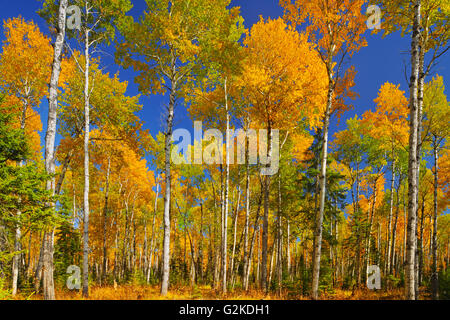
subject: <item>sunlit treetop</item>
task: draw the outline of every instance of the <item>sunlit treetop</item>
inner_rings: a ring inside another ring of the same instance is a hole
[[[405,92],[399,89],[399,85],[395,85],[387,82],[381,86],[377,98],[373,100],[377,105],[376,112],[368,111],[363,114],[363,121],[367,128],[367,134],[378,140],[383,141],[380,147],[390,150],[395,146],[406,146],[408,142],[408,101],[405,96]]]
[[[444,91],[445,91],[445,87],[443,77],[436,75],[432,80],[425,84],[423,104],[424,114],[424,135],[430,134],[441,140],[450,138],[450,128],[449,124],[450,114],[450,106]]]
[[[116,26],[118,22],[133,6],[130,0],[70,0],[69,6],[73,5],[78,7],[80,16],[80,24],[79,28],[70,29],[66,28],[67,38],[83,38],[87,29],[89,31],[90,45],[102,43],[110,44],[115,40],[116,34]],[[52,33],[55,33],[58,23],[59,1],[53,0],[43,0],[43,7],[37,13],[46,20]],[[68,18],[73,18],[70,14],[74,15],[79,13],[68,12]],[[87,10],[88,15],[85,14]]]
[[[198,60],[203,51],[215,44],[214,40],[219,33],[223,18],[229,15],[236,16],[235,10],[226,9],[231,0],[189,0],[171,1],[167,0],[161,1],[148,0],[146,9],[142,16],[136,21],[132,16],[127,16],[118,23],[119,29],[125,39],[118,44],[116,58],[125,68],[132,67],[140,73],[135,79],[144,94],[159,92],[163,92],[170,87],[168,82],[172,78],[179,88],[190,76],[201,73],[198,69],[202,67]]]
[[[25,102],[31,106],[38,106],[41,98],[47,94],[48,90],[48,83],[50,76],[53,50],[49,39],[42,34],[34,22],[30,21],[28,22],[19,16],[18,18],[8,19],[3,25],[5,38],[0,56],[0,86],[4,89],[6,93],[13,95],[20,99],[23,104]]]
[[[367,29],[366,22],[367,18],[362,11],[362,7],[366,2],[363,0],[331,0],[327,1],[317,0],[280,0],[280,4],[285,9],[285,18],[295,26],[302,25],[305,21],[309,21],[306,29],[311,41],[318,43],[318,48],[324,61],[331,61],[335,55],[344,54],[351,56],[362,47],[367,45],[366,40],[361,36]]]
[[[281,18],[275,20],[269,19],[265,21],[261,18],[259,22],[252,26],[251,31],[244,40],[245,52],[245,60],[242,75],[239,81],[245,96],[253,111],[249,112],[260,122],[276,124],[279,128],[295,125],[305,117],[307,118],[311,127],[318,126],[321,119],[321,109],[325,105],[326,97],[326,88],[328,84],[325,69],[318,55],[313,49],[314,45],[308,41],[306,36],[300,34],[295,30],[287,25]]]

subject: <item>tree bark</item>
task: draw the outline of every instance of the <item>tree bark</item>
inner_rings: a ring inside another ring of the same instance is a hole
[[[434,188],[433,211],[433,216],[432,251],[432,273],[431,277],[432,295],[433,299],[435,300],[439,299],[439,282],[437,268],[437,227],[438,205],[437,201],[438,195],[438,154],[437,149],[436,138],[434,138],[433,154],[435,166],[434,171]]]
[[[400,199],[399,190],[401,186],[402,182],[402,174],[400,171],[399,178],[399,186],[396,193],[397,197],[397,202],[396,211],[395,215],[393,228],[392,232],[391,251],[391,261],[390,265],[389,274],[393,274],[394,270],[394,257],[396,238],[396,233],[398,220],[400,205]]]
[[[57,120],[57,110],[58,104],[57,100],[58,94],[58,84],[60,75],[63,47],[65,39],[66,17],[66,12],[68,5],[68,0],[60,0],[59,4],[57,33],[54,48],[54,54],[52,66],[52,70],[49,88],[49,98],[48,96],[49,108],[47,126],[45,141],[45,168],[47,173],[53,175],[55,172],[55,144]],[[54,230],[44,232],[43,255],[43,278],[44,300],[55,300],[55,295],[53,273],[53,248]],[[46,188],[55,192],[54,177],[51,180],[47,181]],[[54,203],[50,204],[54,209]]]
[[[329,78],[329,82],[327,104],[324,118],[323,133],[323,142],[321,155],[320,180],[320,199],[319,210],[316,214],[315,228],[314,233],[314,246],[312,276],[312,299],[318,299],[319,291],[320,262],[321,257],[323,218],[325,208],[326,186],[326,177],[328,138],[329,121],[333,96],[334,91],[332,81],[332,76],[330,73]]]
[[[149,283],[152,269],[152,265],[153,253],[155,249],[154,240],[155,242],[155,224],[157,209],[157,202],[159,195],[159,174],[157,177],[156,193],[155,195],[154,210],[152,224],[152,233],[151,237],[150,250],[148,262],[147,277],[147,283]]]
[[[230,274],[232,279],[234,279],[234,271],[235,255],[236,251],[237,233],[238,212],[240,200],[241,193],[240,189],[240,185],[238,185],[237,194],[238,192],[235,210],[233,226],[233,242],[231,258],[230,269]]]
[[[109,155],[108,159],[108,163],[106,177],[105,196],[104,200],[103,221],[103,253],[102,272],[102,276],[101,283],[104,283],[106,281],[107,265],[107,231],[108,209],[109,189],[109,185],[111,162],[111,158]]]
[[[89,79],[90,57],[89,29],[85,29],[85,67],[84,71],[85,75],[84,94],[85,103],[84,108],[85,117],[84,128],[84,186],[83,209],[84,213],[83,222],[83,276],[82,291],[83,297],[87,298],[89,295],[89,212],[89,194],[90,190],[89,155],[90,124],[90,94],[89,90],[90,88]],[[89,9],[86,4],[86,16],[89,16]]]
[[[282,242],[283,244],[282,237],[283,237],[282,230],[282,209],[281,186],[281,173],[279,170],[278,175],[278,213],[277,240],[277,275],[278,293],[281,297],[282,283],[282,273],[283,269],[282,260]]]
[[[14,254],[12,262],[12,294],[14,297],[17,293],[19,273],[20,269],[20,264],[22,256],[21,252],[21,241],[22,235],[20,218],[22,213],[19,207],[16,213],[16,218],[17,220],[15,228],[14,243]],[[25,132],[27,111],[29,107],[29,100],[31,88],[27,85],[24,91],[25,91],[25,97],[23,98],[23,102],[22,115],[20,121],[20,129],[23,133]],[[20,167],[23,167],[25,163],[22,159],[17,165]],[[21,198],[19,197],[18,201],[21,202]]]
[[[249,143],[247,138],[246,141],[246,199],[245,210],[244,233],[244,237],[243,260],[243,279],[242,281],[244,290],[248,291],[248,281],[247,272],[249,259],[248,254],[248,239],[249,227],[250,205],[250,181],[249,152],[248,147],[249,149]]]
[[[225,98],[226,120],[226,175],[225,180],[224,201],[223,228],[222,254],[222,293],[226,295],[227,289],[227,232],[228,210],[228,205],[229,183],[229,158],[230,138],[229,134],[230,118],[228,108],[227,78],[225,80],[224,84]]]
[[[165,136],[165,185],[164,208],[164,228],[163,251],[163,269],[161,289],[161,295],[164,296],[168,294],[170,267],[170,214],[171,192],[171,162],[170,158],[171,154],[172,138],[174,111],[176,96],[177,82],[173,79],[172,79],[168,110],[167,123],[167,130]],[[173,74],[176,67],[175,64],[175,59],[173,59],[172,66]]]
[[[391,249],[393,249],[389,245],[391,242],[391,228],[393,215],[394,193],[395,171],[395,169],[394,148],[392,148],[392,159],[391,174],[390,195],[390,201],[389,199],[390,207],[389,213],[388,228],[388,242],[387,240],[388,246],[387,265],[386,272],[390,273],[391,267]]]
[[[263,190],[261,185],[261,196],[260,194],[256,215],[254,225],[254,229],[251,241],[250,242],[250,247],[248,257],[248,262],[247,269],[244,270],[245,276],[245,283],[244,288],[247,292],[248,289],[250,272],[251,270],[251,264],[254,247],[255,240],[257,236],[259,233],[259,226],[258,224],[260,216],[260,211],[263,197],[262,194]],[[259,248],[259,244],[258,242],[258,246]],[[259,274],[259,272],[256,273]]]
[[[262,244],[261,274],[260,285],[262,290],[267,291],[268,287],[267,276],[267,264],[268,244],[269,212],[269,205],[270,183],[270,176],[264,176],[264,210],[263,221]],[[269,119],[268,124],[268,158],[270,164],[272,149],[272,132],[271,123]]]
[[[415,265],[416,243],[416,232],[418,185],[418,165],[417,160],[418,138],[418,91],[419,57],[420,18],[421,0],[416,0],[414,6],[414,18],[412,31],[411,54],[411,59],[410,94],[410,100],[409,104],[410,112],[410,127],[409,150],[408,185],[408,214],[407,237],[405,276],[405,291],[406,299],[411,300],[415,300],[416,296],[415,291]]]

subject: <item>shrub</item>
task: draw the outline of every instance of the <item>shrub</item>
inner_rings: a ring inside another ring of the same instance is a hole
[[[7,289],[5,283],[5,279],[0,277],[0,300],[12,300],[12,295],[11,290]]]
[[[446,269],[446,270],[439,272],[439,295],[440,299],[446,300],[450,300],[450,269]]]

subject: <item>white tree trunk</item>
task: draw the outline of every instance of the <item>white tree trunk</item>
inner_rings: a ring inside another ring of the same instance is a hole
[[[245,211],[244,232],[244,246],[243,250],[244,254],[243,259],[243,286],[244,290],[248,290],[248,281],[247,272],[249,260],[248,255],[248,239],[249,227],[250,205],[250,175],[249,170],[250,170],[248,161],[249,161],[248,157],[249,153],[248,150],[249,146],[248,139],[246,139],[246,197]]]
[[[226,121],[226,171],[224,197],[224,203],[223,226],[223,231],[222,254],[222,293],[226,294],[227,290],[227,232],[228,210],[229,184],[229,158],[230,138],[229,134],[230,124],[230,119],[228,107],[227,79],[226,78],[224,83],[225,97]]]
[[[14,297],[17,293],[18,286],[19,270],[20,262],[22,254],[18,253],[21,249],[21,239],[22,235],[21,228],[20,217],[22,213],[19,208],[16,213],[17,223],[15,230],[14,243],[14,249],[15,253],[13,257],[12,266],[12,294]],[[26,116],[29,105],[28,101],[28,97],[30,89],[24,89],[28,93],[24,100],[22,111],[21,123],[20,128],[22,132],[25,132],[26,120]],[[25,163],[21,160],[18,164],[19,167],[23,167]],[[19,197],[19,203],[21,200]]]
[[[409,150],[408,185],[408,216],[406,254],[405,277],[405,294],[407,299],[411,300],[415,300],[415,265],[416,243],[416,232],[418,185],[417,186],[418,176],[417,150],[418,144],[418,91],[419,57],[420,18],[421,0],[416,0],[414,6],[414,18],[412,34],[411,51],[411,63],[410,92],[410,99],[409,103],[410,113],[410,127]]]
[[[107,265],[107,231],[108,211],[109,189],[110,180],[111,162],[111,156],[109,156],[108,159],[108,163],[106,176],[105,189],[104,207],[103,214],[103,258],[102,265],[101,280],[100,278],[101,283],[106,283]]]
[[[68,6],[68,0],[60,0],[58,16],[58,25],[57,34],[54,46],[54,55],[52,67],[52,71],[49,89],[49,107],[47,127],[45,142],[45,168],[47,173],[53,175],[55,172],[55,144],[57,120],[57,113],[58,101],[57,103],[58,90],[57,92],[61,68],[61,62],[64,42],[65,40],[66,10]],[[49,300],[55,300],[53,272],[53,248],[54,230],[44,232],[43,257],[43,281],[44,299]],[[47,190],[52,190],[53,194],[55,191],[55,182],[53,177],[50,181],[47,181]],[[50,206],[55,207],[53,202]]]
[[[330,74],[329,79],[329,83],[327,104],[325,113],[323,131],[323,143],[321,156],[320,179],[320,199],[319,212],[316,213],[316,219],[314,245],[312,284],[312,299],[318,299],[318,295],[320,270],[321,250],[322,240],[322,227],[324,211],[325,207],[326,185],[327,150],[328,144],[328,131],[331,108],[333,96],[333,90],[332,77]]]
[[[152,233],[151,240],[149,257],[148,262],[147,279],[147,283],[149,283],[152,269],[152,263],[153,253],[155,249],[154,240],[155,242],[155,224],[157,209],[157,202],[159,195],[159,174],[157,177],[156,194],[155,193],[154,211],[152,225]]]
[[[435,166],[434,173],[434,189],[433,212],[433,221],[432,244],[432,271],[431,280],[432,292],[432,296],[435,300],[439,299],[439,287],[437,267],[437,225],[438,205],[437,201],[438,195],[438,154],[436,142],[434,142],[434,146],[433,150]]]
[[[85,75],[84,98],[85,102],[84,109],[85,118],[84,127],[84,184],[83,211],[84,211],[83,224],[83,267],[82,274],[83,272],[82,290],[83,296],[87,298],[89,294],[89,234],[89,192],[90,188],[89,157],[90,115],[89,78],[90,58],[89,30],[85,29],[85,67],[84,71]],[[86,16],[89,16],[89,10],[86,5]]]
[[[267,291],[268,288],[267,275],[268,236],[269,222],[269,204],[270,182],[270,176],[266,175],[263,179],[264,179],[264,204],[263,211],[264,209],[263,219],[262,242],[262,247],[261,270],[261,274],[260,283],[261,289]],[[270,120],[268,126],[268,163],[272,162],[271,161],[272,151],[272,130]]]
[[[391,190],[389,203],[390,203],[389,217],[388,222],[388,240],[387,242],[388,246],[387,265],[386,272],[390,274],[391,266],[391,248],[389,245],[391,241],[391,229],[393,213],[394,193],[395,171],[394,149],[393,148],[392,152],[391,181],[390,188]]]
[[[170,214],[171,192],[171,162],[170,158],[171,154],[172,138],[174,112],[176,88],[177,84],[173,79],[171,88],[167,120],[167,129],[165,139],[165,185],[164,208],[164,228],[163,251],[163,269],[161,289],[161,295],[164,296],[168,294],[170,267]],[[172,68],[175,68],[174,62],[173,64]]]

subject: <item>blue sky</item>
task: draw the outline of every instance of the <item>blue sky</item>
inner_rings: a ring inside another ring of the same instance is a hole
[[[356,114],[361,115],[367,110],[375,107],[373,100],[376,96],[381,85],[387,81],[396,84],[400,84],[400,88],[405,91],[406,96],[409,95],[407,83],[405,76],[405,70],[409,70],[409,60],[410,36],[401,37],[399,33],[382,38],[380,34],[372,36],[369,31],[365,34],[369,46],[363,48],[353,56],[350,64],[354,65],[357,71],[354,90],[361,96],[353,101],[354,109],[345,113],[342,118],[340,124],[334,118],[331,125],[331,134],[345,128],[345,119],[352,117]],[[248,29],[259,20],[259,16],[276,18],[282,15],[282,9],[278,4],[278,0],[232,0],[231,5],[241,7],[241,13],[245,20],[245,25]],[[44,22],[36,13],[42,4],[36,0],[20,0],[16,1],[0,0],[1,7],[0,14],[0,21],[13,17],[22,16],[27,20],[33,20],[38,24],[42,32],[47,33],[48,28]],[[145,123],[145,127],[154,135],[161,130],[161,126],[163,106],[167,101],[166,97],[159,95],[147,97],[142,96],[140,102],[143,106],[143,110],[138,114]],[[133,80],[136,74],[131,70],[124,70],[114,64],[111,57],[103,57],[103,61],[109,72],[114,73],[120,70],[120,78],[129,82],[128,95],[135,95],[139,93],[136,85]],[[192,128],[192,123],[187,114],[185,106],[179,105],[176,110],[175,121],[175,127]],[[432,70],[431,77],[437,73],[443,76],[445,81],[450,78],[450,54],[446,54],[440,61],[437,67]],[[145,8],[145,0],[132,0],[134,7],[130,13],[137,17]],[[40,109],[42,121],[45,129],[47,116],[47,102],[43,100]],[[2,30],[0,40],[4,40],[3,28]],[[445,90],[448,96],[449,88]],[[40,136],[44,137],[44,131]],[[109,52],[113,53],[112,47]]]

